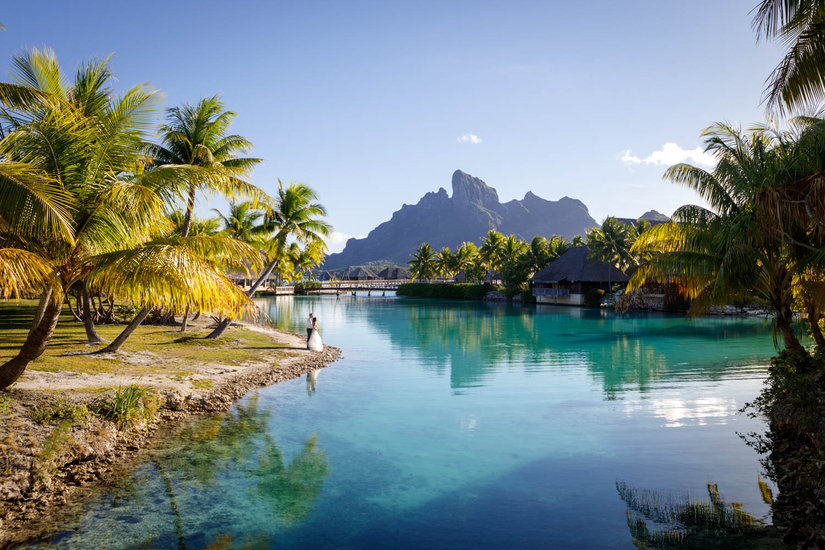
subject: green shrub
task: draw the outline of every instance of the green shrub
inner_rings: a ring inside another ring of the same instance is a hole
[[[322,283],[318,281],[304,281],[294,285],[294,294],[305,294],[309,290],[317,290],[322,287]]]
[[[11,416],[11,398],[7,397],[0,397],[0,415],[6,415]]]
[[[489,292],[496,289],[490,284],[477,284],[459,283],[455,284],[445,283],[407,283],[399,286],[397,292],[397,296],[455,299],[480,300]]]
[[[590,289],[585,293],[584,298],[584,305],[587,307],[600,307],[602,299],[605,293],[605,291],[601,289]]]
[[[148,386],[141,386],[134,383],[124,387],[118,385],[113,396],[109,398],[104,398],[97,401],[95,408],[98,413],[105,417],[118,422],[119,426],[134,425],[139,423],[148,424],[158,408],[154,389]]]
[[[71,400],[62,398],[58,398],[35,409],[30,413],[31,419],[40,424],[44,424],[51,423],[55,421],[68,421],[69,425],[84,424],[90,419],[91,413],[85,405],[77,403]]]

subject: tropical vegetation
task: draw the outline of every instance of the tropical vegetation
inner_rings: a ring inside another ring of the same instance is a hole
[[[139,309],[129,326],[103,350],[116,351],[153,309],[180,315],[191,307],[230,319],[251,313],[256,309],[248,296],[225,275],[231,269],[256,274],[267,263],[266,276],[287,257],[301,270],[321,259],[325,250],[320,240],[329,232],[313,190],[301,184],[279,185],[278,197],[272,198],[243,179],[259,159],[237,157],[252,146],[245,138],[227,133],[232,117],[217,97],[168,111],[168,124],[160,128],[154,120],[160,104],[159,94],[142,84],[117,93],[108,59],[83,63],[69,80],[50,50],[31,50],[12,59],[12,81],[0,83],[0,232],[0,297],[38,296],[40,301],[29,331],[17,354],[0,366],[0,390],[17,381],[30,362],[40,357],[51,339],[63,305],[70,295],[78,296],[76,316],[83,320],[90,342],[101,342],[94,323],[108,303],[110,315],[116,301]],[[250,199],[234,204],[228,216],[221,215],[224,229],[216,231],[216,221],[194,219],[193,210],[197,190]],[[293,241],[307,245],[306,251],[286,254]],[[149,137],[159,131],[163,138],[162,145],[151,144]]]

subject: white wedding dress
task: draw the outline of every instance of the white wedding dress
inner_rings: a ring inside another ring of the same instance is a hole
[[[323,343],[319,331],[316,327],[312,332],[307,345],[308,349],[312,351],[323,351]]]

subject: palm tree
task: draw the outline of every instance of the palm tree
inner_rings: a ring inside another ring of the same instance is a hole
[[[412,259],[407,263],[410,267],[411,273],[413,279],[422,279],[431,280],[436,273],[435,266],[435,253],[429,243],[422,243],[418,249],[411,255]]]
[[[261,160],[257,158],[238,157],[238,153],[248,153],[252,148],[252,143],[244,137],[227,133],[236,114],[227,110],[219,95],[201,99],[196,105],[185,104],[181,107],[175,107],[167,110],[167,124],[161,127],[162,145],[151,145],[149,149],[156,165],[185,165],[207,169],[224,176],[207,180],[192,180],[184,182],[184,194],[186,198],[186,206],[181,232],[182,237],[188,236],[198,190],[209,192],[219,192],[232,199],[237,193],[258,199],[266,195],[261,191],[243,180]]]
[[[752,25],[759,38],[769,38],[778,37],[790,47],[785,56],[767,80],[766,95],[769,107],[777,107],[781,110],[797,108],[806,104],[821,103],[825,100],[825,3],[821,0],[764,0],[757,6]]]
[[[212,210],[217,214],[219,222],[223,225],[220,233],[250,244],[255,244],[259,242],[259,238],[256,234],[257,222],[264,216],[262,212],[253,208],[253,203],[249,201],[245,201],[239,203],[231,202],[229,206],[229,211],[226,216],[216,209]]]
[[[630,250],[637,236],[635,228],[617,220],[613,217],[607,217],[600,228],[593,228],[587,232],[587,245],[589,249],[589,257],[609,263],[624,271],[635,264],[635,257]]]
[[[493,271],[500,269],[504,240],[504,236],[496,230],[490,230],[485,237],[482,238],[482,243],[479,249],[479,254],[481,258],[488,270]]]
[[[273,206],[264,215],[263,221],[257,231],[261,236],[268,265],[249,289],[248,296],[252,297],[261,284],[268,278],[280,262],[284,261],[289,238],[301,243],[308,244],[316,243],[315,255],[322,255],[326,253],[324,238],[329,235],[331,228],[322,218],[326,215],[326,210],[317,200],[317,193],[305,184],[294,182],[285,187],[278,179],[279,190]],[[231,325],[231,317],[226,317],[206,338],[217,338]]]
[[[793,306],[800,294],[799,289],[809,267],[820,269],[823,264],[822,227],[824,183],[825,123],[819,122],[799,136],[760,128],[744,135],[738,129],[725,124],[716,124],[705,131],[707,149],[718,158],[717,167],[710,172],[685,164],[676,165],[667,170],[665,177],[696,190],[711,207],[686,205],[675,211],[672,222],[652,227],[637,239],[632,251],[651,256],[631,278],[629,289],[638,288],[649,276],[661,281],[676,282],[686,295],[695,299],[690,309],[699,311],[714,303],[725,304],[753,293],[767,302],[775,312],[775,324],[788,349],[803,351],[793,328]]]
[[[185,167],[161,167],[145,171],[144,139],[158,95],[140,85],[116,97],[111,88],[112,75],[106,60],[82,65],[68,85],[53,52],[33,50],[13,59],[13,83],[0,83],[0,101],[4,104],[0,117],[10,131],[0,142],[0,194],[3,198],[0,210],[0,260],[15,267],[0,277],[4,295],[22,286],[40,290],[41,300],[32,327],[18,354],[0,367],[0,390],[12,384],[32,361],[42,354],[54,331],[66,291],[80,281],[88,281],[102,291],[148,305],[182,308],[185,298],[213,311],[240,312],[254,307],[203,256],[223,255],[227,262],[235,262],[238,254],[249,257],[249,247],[223,243],[182,241],[178,239],[152,240],[167,230],[163,211],[171,190],[181,179],[199,176]],[[14,185],[5,177],[17,170],[23,177]],[[20,215],[9,211],[15,205],[24,205]]]
[[[221,222],[220,218],[192,218],[188,234],[189,236],[210,235],[214,235],[219,234]],[[168,220],[172,228],[168,235],[172,236],[183,236],[182,231],[185,218],[185,213],[180,210],[176,210],[168,215]]]
[[[449,247],[442,247],[434,261],[434,268],[436,273],[442,278],[446,278],[453,275],[456,271],[455,264],[455,257]]]
[[[325,254],[323,245],[323,241],[313,241],[302,247],[296,242],[291,243],[286,254],[288,265],[292,280],[305,279],[312,269],[319,265],[323,259]]]
[[[175,107],[167,110],[167,124],[161,128],[162,145],[150,145],[149,150],[156,165],[183,165],[200,168],[217,176],[209,179],[195,178],[182,182],[182,189],[177,190],[186,197],[186,207],[180,231],[181,237],[189,236],[198,189],[208,192],[218,192],[232,199],[238,194],[254,198],[256,204],[266,195],[243,179],[262,159],[238,157],[237,153],[246,153],[252,149],[252,143],[242,136],[228,134],[231,123],[237,114],[226,109],[219,95],[201,99],[196,105],[185,104],[181,107]],[[189,309],[187,305],[181,324],[181,332],[186,331]]]
[[[563,236],[554,235],[548,240],[547,250],[548,258],[551,262],[563,254],[573,246],[575,246]]]
[[[471,242],[463,242],[456,251],[454,255],[454,267],[455,271],[463,271],[466,279],[470,281],[470,275],[468,272],[472,269],[478,253],[478,250],[475,244]]]

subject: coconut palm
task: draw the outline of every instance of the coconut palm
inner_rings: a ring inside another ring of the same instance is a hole
[[[0,142],[3,169],[25,174],[15,189],[7,180],[0,189],[12,201],[0,208],[0,246],[4,260],[17,266],[0,279],[4,294],[23,285],[40,290],[41,300],[32,327],[18,354],[0,367],[0,389],[7,387],[23,373],[27,365],[42,354],[54,331],[66,291],[80,281],[88,281],[102,291],[148,305],[181,308],[185,298],[213,311],[240,312],[254,307],[204,256],[223,256],[228,264],[243,256],[253,260],[248,246],[225,242],[183,241],[179,239],[152,240],[167,231],[163,210],[182,179],[201,176],[185,167],[160,167],[146,172],[147,158],[141,153],[158,95],[140,85],[116,97],[111,88],[112,76],[107,60],[83,64],[69,84],[52,52],[34,50],[13,59],[13,83],[0,83],[0,117],[10,131]],[[12,204],[24,204],[23,214],[31,219],[25,223],[8,209]]]
[[[463,271],[466,279],[470,280],[469,272],[473,266],[478,254],[478,250],[475,244],[471,242],[463,242],[456,251],[454,255],[454,264],[455,271]]]
[[[575,246],[568,240],[562,236],[554,235],[548,240],[547,251],[548,257],[551,262],[563,254],[573,246]]]
[[[221,229],[221,220],[218,218],[195,218],[191,220],[188,236],[213,235],[218,234]],[[180,210],[175,210],[167,216],[172,228],[169,234],[171,236],[181,236],[185,218],[185,213]]]
[[[434,261],[434,267],[436,274],[443,278],[451,277],[456,271],[454,254],[452,252],[449,247],[443,247],[439,252]]]
[[[237,114],[226,109],[219,95],[201,99],[196,105],[185,104],[181,107],[175,107],[167,110],[167,124],[161,127],[162,145],[150,145],[149,150],[156,165],[183,165],[200,168],[217,176],[209,179],[195,178],[183,182],[183,188],[178,190],[185,196],[186,206],[180,233],[185,238],[190,232],[197,191],[221,193],[232,200],[238,195],[254,198],[255,205],[266,196],[262,191],[243,180],[262,159],[241,157],[236,154],[246,153],[252,149],[252,143],[242,136],[228,134],[232,121]],[[188,305],[182,319],[181,331],[186,331],[189,309]]]
[[[431,280],[436,272],[435,253],[429,243],[422,243],[418,249],[411,254],[412,259],[407,263],[410,267],[411,275],[413,279],[422,279]]]
[[[186,198],[186,205],[181,232],[182,237],[188,236],[196,199],[197,191],[217,192],[234,199],[238,194],[259,199],[266,194],[244,180],[261,159],[236,156],[240,153],[248,153],[252,148],[252,143],[242,136],[228,133],[236,113],[227,110],[219,95],[201,99],[196,105],[185,104],[181,107],[175,107],[167,110],[167,123],[161,127],[162,144],[150,146],[149,150],[156,165],[184,165],[201,167],[218,173],[223,176],[206,180],[196,179],[185,182],[183,192]]]
[[[821,0],[763,0],[756,8],[752,24],[759,38],[779,38],[790,47],[785,56],[767,80],[766,97],[769,107],[776,107],[781,110],[794,109],[807,104],[817,103],[821,104],[825,98],[825,3]]]
[[[593,228],[587,232],[587,245],[589,249],[589,257],[609,263],[624,271],[636,263],[631,248],[637,236],[635,228],[617,220],[613,217],[607,217],[600,228]]]
[[[220,233],[250,244],[255,244],[260,241],[257,229],[257,222],[262,218],[263,213],[253,207],[253,203],[248,201],[238,203],[234,202],[230,203],[228,213],[225,215],[216,209],[212,210],[217,214],[219,222],[223,225]]]
[[[279,190],[273,206],[265,212],[262,223],[257,230],[260,236],[268,265],[249,289],[248,296],[252,297],[259,287],[272,273],[280,262],[284,261],[289,240],[292,239],[303,244],[315,244],[315,255],[322,255],[326,253],[325,237],[329,235],[332,227],[322,219],[326,214],[326,210],[317,200],[317,193],[305,184],[294,182],[286,186],[278,179]],[[231,325],[231,318],[227,316],[206,338],[217,338]]]
[[[490,230],[485,237],[482,238],[482,243],[479,249],[479,254],[481,258],[488,270],[494,271],[500,268],[502,252],[504,241],[504,236],[496,230]]]
[[[292,280],[302,280],[316,267],[322,262],[325,254],[325,250],[323,246],[323,241],[312,241],[301,247],[299,243],[295,242],[291,243],[286,254],[288,265]]]
[[[665,177],[696,190],[711,207],[685,205],[675,212],[672,222],[652,227],[637,239],[632,251],[651,256],[631,278],[629,289],[638,288],[647,277],[678,284],[686,295],[695,298],[691,309],[698,312],[712,304],[722,304],[754,294],[768,303],[775,313],[775,324],[787,348],[801,351],[802,347],[793,329],[793,308],[807,267],[821,268],[825,253],[822,248],[822,218],[825,207],[821,204],[825,191],[822,156],[825,152],[825,124],[816,124],[801,137],[762,129],[745,134],[730,125],[716,124],[705,131],[707,149],[718,158],[717,167],[710,172],[685,164],[676,165],[667,170]]]

